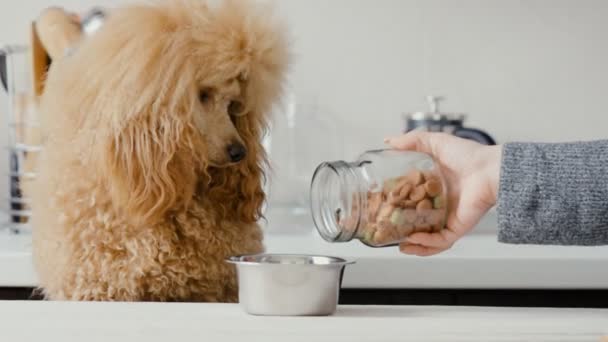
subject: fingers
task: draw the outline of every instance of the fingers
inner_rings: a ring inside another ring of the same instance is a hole
[[[455,232],[449,229],[445,229],[437,233],[416,233],[409,236],[406,241],[400,245],[400,251],[405,254],[420,256],[432,256],[443,252],[451,248],[460,236]]]
[[[424,257],[435,255],[441,253],[445,251],[444,249],[429,247],[418,245],[407,243],[402,243],[400,246],[400,250],[403,254],[419,256]]]
[[[385,143],[395,149],[404,150],[411,150],[425,153],[435,155],[439,147],[449,142],[449,139],[454,139],[454,137],[446,133],[442,133],[419,131],[413,131],[397,137],[393,137],[385,139]]]
[[[415,233],[411,235],[407,238],[407,243],[435,248],[444,249],[448,249],[458,240],[459,236],[454,232],[449,229],[445,229],[440,232],[436,233]]]

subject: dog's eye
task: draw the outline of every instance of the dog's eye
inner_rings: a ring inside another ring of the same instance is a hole
[[[238,116],[243,110],[243,106],[241,102],[237,101],[231,101],[228,106],[228,114],[231,116]]]
[[[199,91],[199,101],[204,104],[211,100],[211,91],[208,89],[204,89]]]

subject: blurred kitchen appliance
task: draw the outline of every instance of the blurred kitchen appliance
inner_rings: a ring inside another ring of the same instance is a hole
[[[433,132],[446,132],[462,138],[473,140],[485,145],[495,145],[496,141],[487,132],[477,129],[464,127],[464,122],[466,118],[466,114],[454,113],[445,113],[440,111],[440,103],[445,98],[434,96],[426,97],[430,107],[430,112],[420,112],[410,113],[405,115],[406,127],[405,131],[421,130]]]
[[[14,233],[29,232],[28,222],[31,214],[29,210],[28,201],[22,191],[24,183],[32,181],[35,176],[34,169],[34,158],[40,150],[39,144],[40,140],[39,126],[37,114],[37,96],[34,86],[31,49],[29,47],[11,45],[0,50],[1,59],[0,64],[3,85],[7,99],[7,106],[5,110],[5,121],[8,125],[7,144],[7,150],[9,158],[9,168],[4,173],[9,178],[8,209],[9,221],[3,225]]]
[[[7,138],[7,148],[9,160],[9,168],[5,173],[9,180],[8,207],[9,222],[0,222],[0,227],[8,229],[13,233],[26,233],[31,230],[28,224],[31,216],[28,199],[23,192],[23,185],[35,178],[35,160],[41,149],[41,134],[37,106],[38,98],[43,92],[45,76],[53,60],[69,53],[77,44],[83,34],[90,35],[100,28],[105,17],[105,12],[97,7],[80,19],[58,8],[48,8],[36,22],[31,24],[29,45],[11,45],[0,49],[0,83],[3,89],[0,93],[6,95],[7,109],[0,109],[4,113],[8,131]]]

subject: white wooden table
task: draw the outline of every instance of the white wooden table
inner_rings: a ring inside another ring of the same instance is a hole
[[[28,302],[0,302],[0,341],[14,342],[29,341],[105,341],[183,342],[188,341],[262,341],[266,342],[279,341],[327,341],[336,342],[375,341],[598,341],[604,335],[608,335],[608,310],[444,307],[341,307],[336,315],[331,317],[256,317],[245,315],[237,305],[219,304],[106,303]]]

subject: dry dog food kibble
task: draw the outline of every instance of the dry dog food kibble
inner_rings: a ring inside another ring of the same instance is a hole
[[[399,243],[408,236],[416,232],[438,232],[444,227],[446,214],[445,203],[443,196],[443,186],[440,178],[430,173],[425,173],[415,170],[403,176],[385,181],[381,190],[372,190],[367,193],[367,219],[358,230],[359,238],[368,244],[375,246],[381,246]],[[353,227],[342,227],[346,230]],[[348,222],[348,218],[342,222]]]

